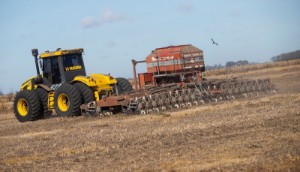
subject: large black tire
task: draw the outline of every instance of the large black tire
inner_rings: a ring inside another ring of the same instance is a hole
[[[80,93],[82,97],[82,98],[81,104],[90,103],[88,102],[95,101],[95,97],[92,89],[86,85],[82,83],[78,82],[77,82],[73,84],[80,92]]]
[[[80,115],[81,113],[80,109],[81,101],[82,98],[80,93],[78,89],[74,86],[69,84],[63,84],[55,91],[54,96],[54,108],[56,112],[59,116],[64,116],[62,117],[69,116],[73,116]]]
[[[113,88],[113,92],[116,94],[122,94],[127,93],[133,90],[132,87],[132,86],[128,80],[124,78],[116,78],[117,82],[117,83]]]
[[[48,91],[44,90],[46,89],[41,88],[37,88],[37,91],[36,89],[38,96],[39,100],[41,104],[41,110],[39,118],[43,118],[49,116],[51,113],[51,111],[49,111],[48,106]]]
[[[35,90],[29,91],[31,90],[25,90],[17,93],[15,97],[13,106],[14,108],[14,112],[16,117],[20,122],[33,121],[39,119],[40,114],[41,110],[41,105],[38,98],[37,92]]]

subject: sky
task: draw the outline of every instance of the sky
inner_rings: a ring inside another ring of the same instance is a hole
[[[1,49],[0,54],[1,65],[0,70],[0,90],[5,93],[19,90],[22,83],[26,80],[36,75],[34,60],[31,54],[31,48],[38,48],[40,53],[47,50],[53,51],[59,48],[63,49],[84,48],[85,52],[84,56],[85,66],[88,74],[95,73],[110,74],[116,77],[133,78],[131,59],[142,60],[156,48],[173,45],[191,44],[203,50],[206,65],[224,64],[228,61],[247,60],[251,62],[267,62],[273,56],[300,49],[300,0],[294,0],[196,0],[143,0],[112,0],[108,1],[98,0],[0,0],[0,45]],[[146,65],[138,65],[137,70],[140,74],[146,71]],[[217,42],[218,46],[212,44],[211,37]]]

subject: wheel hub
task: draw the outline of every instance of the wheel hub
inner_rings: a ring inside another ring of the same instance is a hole
[[[20,99],[17,104],[17,108],[20,115],[22,116],[26,116],[27,115],[29,110],[27,101],[24,99]]]
[[[70,103],[69,98],[66,94],[61,94],[60,96],[59,94],[58,101],[58,106],[60,110],[64,112],[68,110],[69,108]]]

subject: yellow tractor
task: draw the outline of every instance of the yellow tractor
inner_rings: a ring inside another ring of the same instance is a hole
[[[60,48],[52,52],[47,51],[43,53],[38,57],[38,49],[32,49],[32,55],[34,56],[37,73],[37,76],[25,81],[22,85],[19,92],[16,94],[14,102],[14,112],[17,119],[21,122],[31,121],[40,119],[51,114],[53,109],[60,116],[73,116],[81,114],[80,105],[94,101],[98,101],[104,97],[108,97],[112,95],[119,95],[132,90],[131,84],[125,78],[115,78],[109,75],[99,74],[93,74],[87,76],[82,56],[84,51],[82,48],[77,49],[61,50]],[[42,74],[39,73],[41,69]]]

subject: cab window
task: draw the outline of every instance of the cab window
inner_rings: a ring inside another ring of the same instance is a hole
[[[80,66],[82,67],[83,65],[81,64],[83,64],[82,60],[82,56],[78,54],[73,54],[71,55],[66,55],[62,57],[63,63],[64,68],[67,69],[69,67]]]

